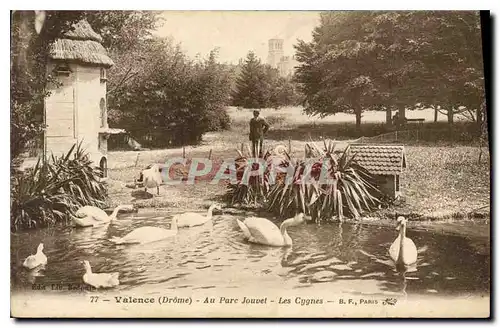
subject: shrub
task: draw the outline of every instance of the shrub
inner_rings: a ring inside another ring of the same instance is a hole
[[[264,173],[263,178],[251,177],[248,185],[241,183],[241,178],[246,167],[246,158],[242,157],[243,161],[237,167],[237,173],[238,183],[229,185],[228,195],[230,196],[231,204],[238,203],[264,202],[268,210],[282,217],[289,217],[301,212],[311,216],[315,221],[326,220],[337,218],[342,221],[344,217],[359,218],[361,214],[375,209],[381,202],[377,197],[380,193],[370,173],[356,162],[355,157],[350,155],[348,147],[342,153],[335,152],[335,143],[325,143],[325,149],[321,150],[313,144],[307,144],[313,157],[293,160],[288,156],[280,160],[278,165],[284,168],[288,167],[293,169],[293,174],[290,181],[285,181],[287,175],[283,172],[276,174],[275,180],[271,185],[271,163],[274,159],[270,157],[268,152],[265,157],[268,164]],[[326,176],[334,181],[330,184],[321,181],[322,168],[325,169]]]
[[[278,183],[272,187],[269,196],[268,209],[282,216],[287,216],[302,212],[309,215],[316,221],[337,217],[340,221],[345,216],[357,219],[363,213],[373,209],[381,202],[376,196],[379,192],[374,183],[373,176],[356,162],[355,156],[350,156],[348,147],[340,154],[334,152],[335,146],[333,142],[327,145],[325,141],[325,147],[323,151],[313,144],[307,144],[316,156],[308,160],[300,159],[291,164],[290,160],[285,161],[285,165],[294,165],[293,184]],[[333,184],[321,183],[320,177],[323,165],[325,167],[327,176],[333,179]],[[305,172],[308,165],[310,165],[311,179],[305,181]],[[316,157],[319,153],[320,157]]]
[[[229,103],[231,75],[228,66],[217,62],[217,51],[210,52],[209,58],[204,60],[191,60],[181,50],[166,39],[154,38],[145,42],[144,47],[138,50],[145,59],[137,71],[137,75],[115,91],[110,93],[108,103],[120,113],[112,113],[112,123],[127,130],[133,138],[147,148],[159,148],[200,143],[203,133],[229,128],[230,120],[225,107]],[[122,59],[126,61],[129,54],[124,54]]]
[[[283,124],[286,120],[285,116],[279,115],[270,115],[265,118],[268,124],[275,126]]]
[[[46,226],[58,223],[67,223],[70,216],[80,207],[86,205],[103,206],[107,195],[104,183],[99,180],[102,172],[98,167],[94,167],[87,155],[81,148],[81,144],[75,145],[67,153],[59,158],[52,156],[49,161],[43,161],[39,159],[35,167],[22,172],[18,172],[13,176],[11,204],[11,230],[17,230],[23,228],[30,228]]]
[[[271,157],[270,151],[268,151],[264,154],[263,158],[268,164],[265,170],[263,177],[259,176],[251,176],[248,178],[248,182],[244,183],[243,179],[245,170],[247,170],[249,162],[248,159],[251,156],[245,156],[238,150],[240,156],[235,160],[236,166],[235,164],[237,182],[233,183],[229,182],[227,185],[228,190],[226,195],[231,205],[238,204],[242,204],[246,205],[253,204],[255,205],[262,204],[266,201],[266,196],[269,191],[269,172],[271,163],[269,161]],[[257,170],[258,163],[252,163],[252,170]],[[230,173],[227,168],[225,174]]]
[[[230,128],[231,122],[231,118],[226,109],[227,108],[218,108],[220,109],[213,110],[208,112],[206,116],[208,123],[207,131],[216,131],[227,130]]]

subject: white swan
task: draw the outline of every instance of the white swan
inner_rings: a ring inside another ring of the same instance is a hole
[[[119,272],[107,273],[93,273],[89,261],[85,260],[82,262],[84,266],[86,271],[83,277],[83,281],[87,284],[96,288],[106,288],[113,287],[119,285]]]
[[[158,164],[153,164],[150,168],[142,171],[142,180],[145,191],[147,194],[147,189],[156,187],[157,189],[157,193],[159,196],[159,186],[162,184],[163,180],[161,174],[160,168]]]
[[[112,237],[108,240],[116,244],[142,244],[156,241],[175,236],[178,232],[176,218],[174,217],[171,222],[171,229],[165,229],[157,227],[147,226],[138,228],[129,233],[123,237]]]
[[[107,223],[115,219],[117,215],[120,210],[132,210],[134,205],[118,205],[114,210],[111,215],[108,216],[106,212],[99,208],[94,206],[85,206],[81,208],[75,213],[76,217],[72,215],[72,220],[76,226],[83,227],[94,226]]]
[[[288,234],[286,229],[291,226],[294,226],[305,222],[303,212],[282,222],[279,228],[269,220],[257,217],[251,217],[247,218],[242,222],[237,218],[237,222],[240,228],[249,242],[272,246],[292,246],[292,239]]]
[[[212,204],[209,208],[207,214],[205,215],[199,213],[189,212],[184,213],[176,215],[177,223],[177,227],[190,227],[202,225],[212,219],[212,213],[214,209],[222,210],[220,206],[216,204]]]
[[[23,263],[23,266],[28,269],[31,270],[43,265],[47,264],[47,258],[43,251],[44,246],[41,242],[38,246],[36,254],[28,256]]]
[[[409,266],[413,264],[417,261],[418,252],[416,247],[414,243],[410,238],[406,237],[406,224],[407,220],[401,216],[397,218],[398,225],[396,229],[399,230],[399,234],[392,244],[389,249],[389,254],[393,261],[398,265]]]

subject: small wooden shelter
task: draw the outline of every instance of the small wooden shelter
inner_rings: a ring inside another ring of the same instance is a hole
[[[350,156],[355,154],[355,160],[373,175],[380,190],[384,195],[392,199],[398,198],[402,194],[401,189],[401,175],[406,166],[406,157],[403,145],[387,145],[365,144],[351,144],[349,148]]]

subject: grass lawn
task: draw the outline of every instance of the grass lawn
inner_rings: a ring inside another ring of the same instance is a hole
[[[489,154],[483,155],[482,163],[478,163],[478,147],[459,145],[421,145],[413,143],[406,145],[407,161],[408,166],[402,178],[403,199],[397,205],[369,216],[392,216],[398,213],[407,215],[413,219],[461,219],[465,217],[489,217],[490,191],[490,177]],[[126,184],[133,182],[139,175],[140,170],[153,163],[164,163],[167,158],[182,157],[183,148],[174,149],[154,150],[137,152],[131,151],[117,151],[109,153],[109,186],[110,206],[127,203],[133,203],[140,207],[149,207],[178,210],[198,210],[205,209],[214,201],[220,201],[226,190],[224,184],[213,185],[205,181],[200,181],[193,185],[182,184],[174,186],[164,184],[160,189],[160,195],[156,196],[156,189],[148,191],[155,196],[146,194],[143,189],[126,188]],[[231,108],[229,112],[232,118],[232,129],[228,131],[206,133],[201,145],[194,147],[184,147],[186,158],[208,157],[210,152],[213,160],[234,159],[242,144],[245,150],[248,144],[248,120],[251,116],[251,111]],[[279,144],[291,146],[292,156],[302,157],[304,153],[304,146],[309,137],[305,135],[301,137],[293,131],[294,138],[290,138],[290,145],[287,139],[270,137],[265,142],[264,147],[272,147]],[[296,130],[305,121],[298,118],[299,114],[291,111],[289,115],[280,110],[281,119],[272,119],[272,129]],[[338,124],[338,121],[319,122],[325,126]],[[353,124],[354,116],[350,115],[351,121],[342,124]],[[380,113],[383,119],[386,113]]]
[[[415,217],[420,216],[431,219],[448,219],[468,217],[489,217],[490,193],[490,177],[489,158],[483,159],[482,163],[478,164],[478,151],[477,147],[458,146],[454,147],[436,147],[406,146],[408,166],[403,177],[402,186],[404,195],[402,204],[396,208],[391,210],[405,214],[410,213]]]

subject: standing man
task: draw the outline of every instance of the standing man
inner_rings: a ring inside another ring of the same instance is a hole
[[[253,117],[250,121],[250,130],[249,139],[252,143],[252,151],[253,157],[258,157],[256,156],[262,157],[262,150],[264,135],[269,129],[269,124],[261,117],[259,117],[260,112],[257,110],[253,110]]]
[[[396,112],[392,119],[393,123],[393,124],[395,127],[399,127],[400,123],[400,121],[399,112]]]

